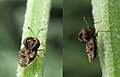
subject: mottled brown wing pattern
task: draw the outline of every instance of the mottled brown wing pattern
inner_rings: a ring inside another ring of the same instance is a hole
[[[37,54],[37,49],[36,51],[32,51],[25,48],[25,47],[21,49],[20,48],[19,55],[19,64],[21,67],[25,67],[31,62],[34,60]]]
[[[18,61],[20,66],[22,67],[27,66],[28,62],[28,60],[26,58],[27,54],[25,46],[24,48],[20,49],[19,52],[19,61]]]
[[[93,37],[87,42],[86,43],[86,52],[90,63],[93,61],[96,56],[96,45],[95,38]]]

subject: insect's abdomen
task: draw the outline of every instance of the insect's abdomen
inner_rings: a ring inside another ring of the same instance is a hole
[[[36,53],[37,49],[36,51],[31,51],[27,49],[25,47],[23,48],[19,51],[19,64],[21,67],[25,67],[31,62],[35,59],[37,52]]]
[[[28,61],[26,57],[27,56],[27,52],[26,54],[25,51],[27,49],[23,48],[19,51],[19,65],[22,67],[24,67],[28,65]]]
[[[95,52],[96,52],[95,48],[95,44],[94,40],[96,39],[92,38],[86,43],[86,52],[88,56],[89,62],[92,62],[94,60],[95,56]]]

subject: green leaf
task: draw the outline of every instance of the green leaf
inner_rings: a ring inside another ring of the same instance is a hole
[[[120,27],[119,23],[120,25],[119,19],[120,21],[120,1],[118,0],[92,0],[93,9],[93,13],[94,21],[95,23],[101,21],[102,19],[102,22],[95,24],[96,31],[105,31],[103,32],[99,32],[98,34],[98,38],[97,38],[99,46],[99,52],[98,50],[100,62],[102,69],[102,73],[103,77],[119,77],[120,75],[120,48],[119,50],[120,44],[119,42],[120,38]],[[107,31],[109,32],[104,32]]]
[[[46,38],[47,36],[48,22],[49,17],[50,5],[51,0],[28,0],[27,2],[27,6],[26,11],[24,23],[23,30],[21,45],[21,48],[25,47],[23,45],[23,41],[26,37],[30,37],[30,36],[34,37],[32,33],[28,28],[29,27],[31,28],[35,35],[35,38],[36,36],[39,40],[41,44],[38,50],[41,49],[43,49],[43,51],[38,51],[38,55],[40,56],[37,56],[35,60],[30,63],[27,67],[20,67],[22,66],[18,65],[17,73],[17,77],[43,77],[43,65],[45,50]],[[44,30],[40,31],[40,32],[37,36],[38,31],[40,30],[42,29]]]

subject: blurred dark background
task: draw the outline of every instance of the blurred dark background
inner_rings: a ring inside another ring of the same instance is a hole
[[[21,41],[22,29],[24,21],[24,16],[26,8],[26,0],[0,0],[0,77],[16,77],[16,73],[18,62],[18,53],[20,46]],[[48,33],[47,41],[46,56],[44,64],[45,67],[44,72],[44,77],[60,77],[64,76],[62,74],[63,65],[62,60],[62,40],[63,42],[62,35],[63,37],[62,31],[63,27],[62,26],[62,10],[63,7],[62,2],[63,4],[62,0],[52,0],[52,5],[50,15],[50,19]]]
[[[94,61],[95,62],[89,63],[85,48],[85,44],[79,41],[77,37],[78,35],[78,34],[82,28],[86,28],[88,27],[83,20],[83,16],[84,18],[85,16],[86,20],[91,27],[93,26],[93,22],[92,9],[91,0],[64,0],[63,5],[63,10],[64,8],[63,13],[64,13],[63,16],[63,40],[64,38],[63,43],[63,54],[64,58],[63,56],[64,61],[63,59],[64,69],[64,77],[101,77],[101,70],[100,65],[98,60],[98,56]]]

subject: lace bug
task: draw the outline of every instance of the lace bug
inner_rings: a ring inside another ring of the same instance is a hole
[[[86,51],[88,58],[88,59],[90,63],[95,59],[97,51],[97,47],[96,36],[97,34],[95,32],[95,28],[92,28],[88,27],[90,28],[85,28],[80,31],[78,35],[78,39],[83,42],[86,43]],[[85,21],[85,17],[83,17],[83,19],[85,22],[87,26],[89,26],[86,20]]]
[[[32,32],[34,37],[26,37],[23,42],[24,46],[23,48],[19,50],[19,64],[21,67],[25,67],[31,63],[35,58],[37,54],[38,49],[40,45],[40,42],[37,38],[37,37],[36,38],[32,30],[28,27],[28,29]],[[38,33],[42,30],[44,29],[42,29],[38,31],[37,35],[38,35]]]

